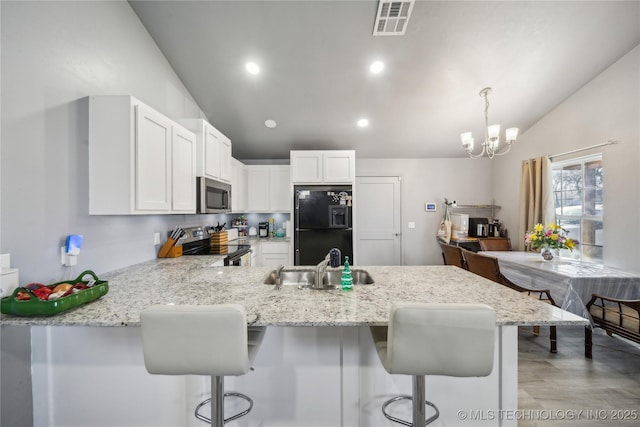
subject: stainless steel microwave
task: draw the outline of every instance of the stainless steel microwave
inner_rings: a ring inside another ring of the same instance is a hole
[[[231,211],[231,185],[218,181],[204,177],[197,177],[197,213],[205,214],[208,213],[222,213]]]

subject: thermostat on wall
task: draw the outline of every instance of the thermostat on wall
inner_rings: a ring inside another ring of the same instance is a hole
[[[426,204],[425,202],[425,211],[428,212],[436,212],[436,203],[431,202],[427,202]]]

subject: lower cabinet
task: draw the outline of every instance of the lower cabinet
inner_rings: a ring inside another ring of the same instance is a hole
[[[290,265],[292,264],[289,258],[289,242],[285,241],[280,242],[268,241],[260,242],[260,254],[258,258],[260,266],[271,266],[276,267],[280,265]]]

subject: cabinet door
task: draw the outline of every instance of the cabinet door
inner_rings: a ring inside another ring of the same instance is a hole
[[[323,174],[324,182],[329,182],[352,183],[355,178],[355,156],[353,151],[345,150],[341,150],[337,151],[329,151],[324,153],[323,158]]]
[[[231,142],[227,137],[222,137],[220,141],[220,179],[227,182],[231,182],[231,165],[232,147]]]
[[[319,183],[323,181],[322,152],[320,151],[291,151],[290,155],[291,169],[291,181],[294,183]]]
[[[196,142],[194,134],[180,127],[173,126],[172,151],[172,211],[182,213],[195,213],[196,205],[196,190],[195,185],[196,181],[195,176]]]
[[[247,212],[247,169],[243,164],[235,159],[231,159],[231,164],[232,205],[232,212]]]
[[[249,166],[247,174],[248,180],[248,211],[253,212],[269,212],[269,172],[267,167],[259,166]]]
[[[207,124],[205,125],[204,146],[204,173],[207,178],[219,179],[221,171],[220,154],[221,141],[222,137],[220,133],[213,127]]]
[[[170,121],[158,113],[143,105],[136,105],[135,110],[136,129],[135,134],[135,209],[140,210],[146,210],[169,211],[171,207],[171,150],[172,126]]]
[[[292,203],[290,172],[290,168],[287,166],[273,166],[269,168],[270,175],[269,179],[270,199],[270,211],[284,211],[289,212],[292,208],[293,201]]]
[[[289,263],[287,254],[272,254],[262,253],[262,259],[261,266],[268,267],[276,267],[280,265],[288,265]]]

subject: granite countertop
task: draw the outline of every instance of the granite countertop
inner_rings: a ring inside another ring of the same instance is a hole
[[[355,285],[352,291],[299,289],[295,286],[285,286],[278,291],[262,282],[273,267],[213,267],[213,259],[209,256],[191,256],[171,259],[158,259],[138,264],[116,271],[99,275],[100,279],[109,281],[109,293],[101,298],[72,310],[51,317],[20,317],[1,314],[0,321],[2,325],[113,326],[139,326],[139,314],[144,308],[154,304],[207,304],[238,303],[245,306],[249,322],[256,325],[271,326],[335,326],[386,325],[391,304],[399,301],[454,303],[485,303],[496,309],[498,325],[587,325],[588,321],[456,267],[450,266],[431,266],[353,267],[367,269],[376,282],[370,285]]]

